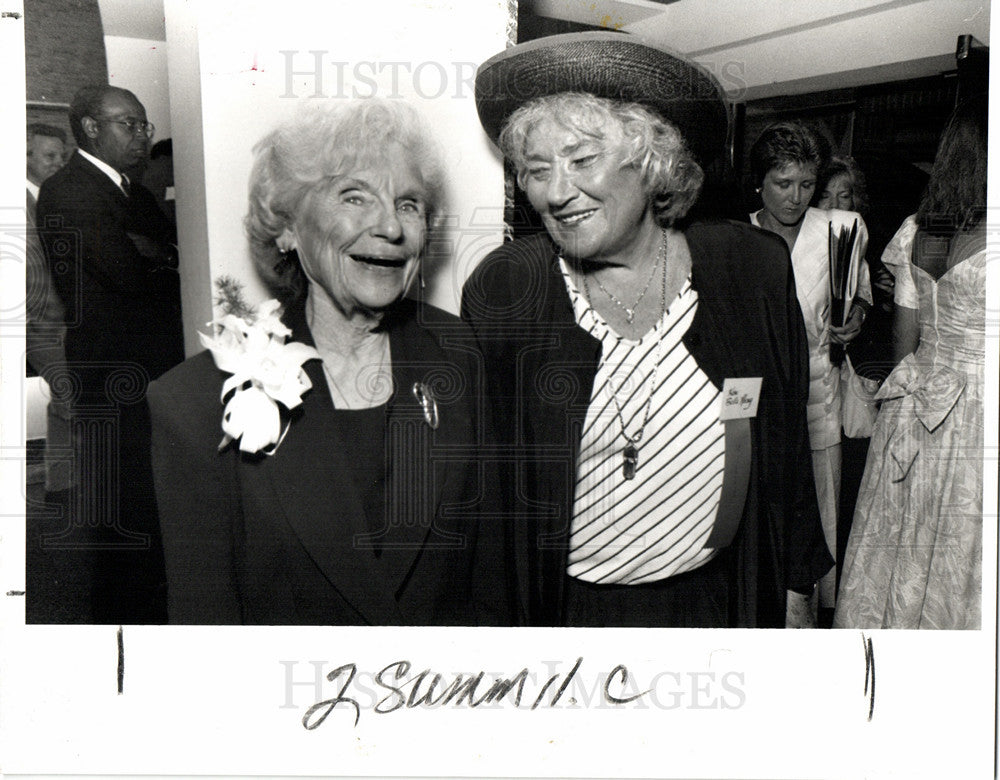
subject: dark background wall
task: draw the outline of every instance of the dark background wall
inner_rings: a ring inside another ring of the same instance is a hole
[[[915,211],[924,188],[940,135],[956,101],[957,77],[952,73],[928,78],[777,98],[748,103],[740,107],[742,131],[736,134],[735,160],[746,212],[761,207],[749,169],[749,150],[761,131],[772,122],[795,118],[805,121],[826,136],[836,154],[853,156],[866,176],[871,210],[865,215],[870,234],[869,257],[877,259],[895,231],[906,217]]]
[[[27,122],[42,122],[64,128],[69,135],[68,105],[74,93],[84,85],[107,83],[108,79],[103,29],[97,0],[24,0],[24,11]]]

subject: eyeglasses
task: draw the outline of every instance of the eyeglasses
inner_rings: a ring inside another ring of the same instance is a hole
[[[102,121],[119,124],[125,126],[132,135],[143,134],[148,138],[152,138],[156,129],[153,124],[149,122],[132,119],[124,119],[126,120],[104,118]]]

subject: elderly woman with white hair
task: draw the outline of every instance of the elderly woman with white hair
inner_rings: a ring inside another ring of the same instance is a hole
[[[630,35],[611,33],[557,35],[516,46],[487,61],[477,73],[476,96],[481,122],[516,172],[517,181],[544,224],[546,232],[506,244],[487,256],[464,286],[463,313],[479,337],[496,416],[512,453],[503,481],[510,526],[509,567],[515,576],[518,619],[535,625],[714,627],[808,625],[807,595],[832,564],[820,527],[809,459],[805,407],[809,384],[806,338],[786,247],[779,239],[742,223],[685,221],[704,180],[696,155],[707,163],[723,151],[729,114],[717,81],[699,66]]]
[[[494,592],[504,576],[494,562],[491,524],[479,522],[493,492],[477,468],[476,451],[484,426],[478,414],[474,336],[458,318],[405,297],[420,272],[429,233],[442,207],[444,173],[429,133],[412,108],[399,101],[362,100],[303,113],[256,144],[246,225],[257,269],[279,297],[283,312],[279,321],[272,302],[248,313],[230,285],[228,315],[218,320],[216,333],[203,339],[210,350],[194,356],[150,386],[154,468],[167,571],[169,619],[178,623],[464,625],[504,622],[503,605]]]

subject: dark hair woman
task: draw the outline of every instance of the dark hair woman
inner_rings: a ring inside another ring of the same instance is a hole
[[[770,125],[756,140],[750,152],[752,172],[764,207],[751,215],[751,223],[780,235],[790,249],[798,300],[802,310],[808,339],[810,370],[808,413],[810,448],[822,523],[830,551],[835,553],[841,478],[842,391],[840,366],[831,361],[831,344],[847,344],[858,335],[872,300],[867,264],[864,260],[868,234],[862,217],[854,211],[810,208],[820,172],[825,168],[828,157],[826,145],[801,121],[789,121]],[[853,256],[858,270],[857,294],[845,321],[832,322],[830,271],[830,235],[850,230],[857,225]],[[831,572],[819,583],[818,608],[833,609],[836,592],[835,574]]]

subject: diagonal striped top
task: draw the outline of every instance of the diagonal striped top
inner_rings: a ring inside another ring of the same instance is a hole
[[[689,278],[656,327],[636,342],[619,336],[576,289],[564,261],[559,261],[578,325],[601,342],[602,353],[581,439],[570,540],[568,574],[587,582],[603,584],[637,584],[653,582],[700,567],[714,556],[715,550],[703,547],[713,527],[721,491],[724,461],[724,425],[719,419],[721,396],[680,340],[694,318],[699,299]],[[634,437],[641,426],[661,333],[660,361],[648,419],[639,449],[638,469],[634,480],[623,479],[623,451],[626,445],[612,394],[616,394],[628,434]]]

